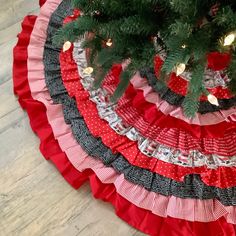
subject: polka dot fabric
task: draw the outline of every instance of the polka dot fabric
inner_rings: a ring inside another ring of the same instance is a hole
[[[147,122],[149,127],[157,125],[154,129],[157,129],[157,126],[163,128],[178,128],[188,133],[192,136],[197,138],[201,137],[208,138],[216,138],[223,137],[228,130],[233,135],[232,131],[236,131],[236,124],[234,120],[225,118],[228,120],[214,125],[204,125],[190,124],[184,121],[179,119],[163,113],[153,104],[145,100],[142,90],[137,90],[131,85],[130,85],[124,96],[119,100],[118,105],[117,112],[128,116],[132,116],[132,111],[135,112],[134,119],[137,120],[141,117]],[[108,86],[104,87],[112,93],[117,85],[115,84]],[[128,109],[131,111],[128,112],[124,112]]]
[[[23,31],[19,36],[19,40],[14,50],[14,68],[13,72],[14,91],[19,97],[19,101],[22,107],[27,110],[33,130],[39,135],[41,142],[40,148],[45,157],[52,161],[67,181],[77,190],[85,181],[89,181],[93,196],[114,205],[116,214],[125,221],[148,235],[157,236],[172,236],[181,235],[186,236],[190,235],[199,236],[203,235],[207,232],[207,236],[235,236],[235,206],[223,206],[215,199],[205,201],[198,199],[178,199],[173,196],[167,197],[159,195],[130,182],[125,179],[123,174],[119,174],[111,167],[105,167],[99,161],[89,157],[79,146],[74,139],[69,127],[65,122],[67,112],[61,113],[66,106],[61,100],[57,101],[54,93],[49,94],[50,84],[47,88],[45,83],[50,76],[56,88],[60,79],[61,69],[63,69],[64,81],[70,91],[70,96],[74,97],[88,105],[88,109],[94,112],[89,100],[88,94],[82,92],[81,83],[74,84],[74,77],[78,76],[74,66],[71,54],[65,58],[63,68],[60,68],[58,58],[59,52],[49,41],[45,42],[61,25],[64,18],[66,23],[74,19],[76,12],[72,15],[70,0],[49,0],[45,3],[45,0],[40,1],[41,5],[45,4],[36,20],[36,16],[26,17],[22,25]],[[100,126],[100,131],[104,129],[97,117],[83,111],[94,122],[93,126]],[[61,98],[70,100],[62,85],[59,92]],[[51,65],[49,70],[46,61]],[[81,100],[78,99],[77,95],[81,95]],[[56,104],[52,102],[54,96]],[[163,172],[168,171],[165,166]],[[129,155],[135,155],[134,151]],[[52,72],[49,77],[48,71]],[[104,132],[104,135],[111,135]]]
[[[236,154],[236,146],[234,145],[236,137],[236,133],[233,128],[226,131],[219,137],[214,137],[219,130],[217,125],[210,127],[212,131],[214,126],[215,128],[214,133],[211,132],[207,133],[208,129],[204,130],[203,126],[195,126],[193,131],[189,132],[189,128],[192,128],[187,125],[183,126],[180,129],[178,126],[178,122],[172,124],[172,128],[167,128],[163,127],[168,121],[164,116],[160,117],[156,112],[157,110],[154,106],[150,107],[144,106],[148,108],[146,110],[137,104],[134,104],[130,98],[128,99],[124,98],[119,101],[119,104],[116,110],[117,114],[128,124],[133,126],[144,136],[172,147],[178,148],[182,150],[198,150],[206,154],[208,153],[212,153],[224,156],[232,156]],[[175,124],[177,128],[173,128],[174,126]]]
[[[135,91],[131,85],[124,96],[119,101],[116,111],[123,120],[130,125],[134,126],[143,136],[147,137],[163,144],[183,150],[199,150],[206,154],[212,153],[224,156],[231,156],[235,155],[236,147],[234,143],[236,133],[234,132],[236,121],[222,122],[216,125],[201,126],[199,125],[191,125],[181,120],[161,114],[154,105],[145,101],[142,91]],[[112,83],[113,77],[109,75],[109,81],[105,80],[104,87],[112,94],[117,84],[116,81]]]
[[[71,67],[68,68],[69,78],[66,74],[67,70],[68,59],[71,59],[71,65],[74,64],[74,68],[77,72],[77,66],[71,56],[72,52],[72,48],[65,53],[60,53],[60,60],[62,71],[62,78],[66,89],[71,89],[70,94],[74,94],[77,104],[77,106],[85,121],[90,131],[94,136],[102,139],[103,143],[115,153],[120,153],[133,165],[148,169],[159,174],[178,181],[183,181],[185,176],[191,174],[200,174],[202,179],[205,184],[223,188],[227,188],[236,185],[236,181],[233,177],[236,173],[236,168],[220,167],[216,169],[208,169],[205,167],[197,167],[195,168],[183,167],[164,162],[157,159],[148,157],[139,151],[136,142],[130,140],[124,136],[119,135],[111,129],[108,123],[100,118],[95,104],[89,100],[89,95],[88,91],[85,91],[79,79],[78,73],[71,73]],[[73,88],[70,83],[67,87],[67,80],[72,81],[76,84]],[[66,80],[63,79],[65,75]],[[76,75],[76,77],[72,77]]]
[[[222,138],[214,139],[216,138],[205,138],[205,137],[197,139],[191,136],[186,130],[188,131],[188,125],[185,130],[181,129],[161,128],[152,121],[147,122],[144,115],[140,114],[142,110],[137,111],[139,104],[135,105],[132,98],[134,92],[129,90],[127,96],[122,99],[121,100],[117,109],[116,110],[119,115],[124,119],[124,121],[133,126],[144,136],[171,147],[177,148],[181,150],[189,152],[191,150],[198,150],[205,154],[213,153],[218,155],[225,156],[232,156],[236,154],[236,146],[234,145],[234,141],[236,137],[236,133],[229,132]],[[72,71],[71,67],[73,66],[69,65],[65,68],[68,68],[68,74],[64,73],[66,84],[66,86],[71,96],[74,96],[78,89],[78,83],[75,81],[78,80],[78,74],[77,69],[74,64],[74,72]],[[71,58],[73,47],[68,52],[61,55],[61,59],[65,61],[68,65],[68,58],[72,59]],[[203,132],[203,127],[195,125],[195,134],[198,136],[202,136]],[[114,81],[109,80],[110,81],[106,81],[106,87],[114,87]],[[115,74],[119,73],[118,67],[115,67]],[[217,132],[219,131],[219,124],[214,130]],[[155,113],[152,113],[152,117],[155,117]],[[166,120],[159,122],[166,123]],[[115,80],[116,80],[116,77],[111,77]],[[83,94],[79,95],[83,97]],[[146,105],[147,109],[149,105]],[[118,81],[115,81],[116,84]],[[152,108],[149,109],[152,111]],[[63,69],[63,71],[67,69]]]

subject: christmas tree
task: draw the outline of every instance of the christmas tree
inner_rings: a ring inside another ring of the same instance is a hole
[[[54,44],[61,45],[75,41],[79,38],[84,38],[83,47],[89,49],[89,59],[90,67],[88,71],[94,73],[96,80],[94,86],[99,87],[106,75],[114,64],[121,63],[126,60],[128,65],[122,73],[120,77],[120,82],[112,98],[114,101],[121,97],[128,86],[130,80],[134,74],[144,68],[150,68],[154,67],[154,58],[160,57],[163,62],[161,69],[156,71],[156,75],[159,82],[159,87],[167,83],[171,73],[175,73],[178,77],[184,73],[188,73],[190,78],[188,85],[188,92],[184,100],[183,105],[186,116],[193,117],[198,110],[199,102],[199,98],[203,95],[207,96],[210,103],[218,106],[218,101],[216,97],[209,93],[204,84],[204,77],[207,70],[220,71],[228,76],[227,85],[233,93],[236,91],[235,87],[236,79],[236,53],[235,49],[236,43],[236,4],[235,0],[223,0],[221,1],[211,0],[128,0],[124,1],[116,0],[73,0],[73,6],[81,11],[81,15],[74,21],[65,25],[54,37]]]

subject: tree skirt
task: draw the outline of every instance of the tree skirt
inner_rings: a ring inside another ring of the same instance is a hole
[[[22,24],[22,31],[18,36],[18,42],[14,49],[14,62],[13,69],[14,91],[19,98],[20,105],[27,111],[32,129],[40,139],[40,150],[44,156],[54,164],[68,183],[77,190],[84,182],[89,181],[94,197],[112,204],[118,216],[132,226],[149,235],[168,236],[185,235],[236,236],[236,130],[234,99],[219,87],[211,88],[219,98],[223,98],[220,110],[209,107],[202,101],[203,112],[199,112],[195,118],[190,120],[184,117],[179,98],[185,96],[171,82],[164,91],[158,91],[155,86],[157,82],[151,69],[142,71],[134,76],[128,89],[118,103],[110,103],[109,98],[119,82],[119,75],[125,65],[114,65],[100,89],[95,90],[92,85],[94,80],[92,76],[84,74],[83,69],[87,67],[86,53],[81,46],[82,41],[77,41],[65,52],[52,44],[52,37],[58,29],[79,15],[79,11],[71,8],[70,0],[49,0],[40,2],[41,8],[39,16],[26,16]]]

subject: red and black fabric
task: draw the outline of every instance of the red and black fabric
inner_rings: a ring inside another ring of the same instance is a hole
[[[81,172],[72,165],[66,153],[62,151],[60,144],[55,138],[53,131],[47,116],[48,108],[41,102],[33,98],[31,89],[28,82],[28,69],[27,60],[28,56],[27,49],[30,42],[31,33],[36,24],[41,24],[36,21],[37,16],[27,16],[22,23],[22,31],[19,35],[18,43],[14,49],[13,80],[14,82],[14,92],[19,98],[19,102],[23,109],[27,111],[32,129],[40,137],[40,150],[47,160],[50,160],[57,168],[68,182],[75,188],[79,188],[85,181],[89,181],[94,197],[110,203],[114,206],[117,215],[129,224],[149,235],[158,236],[194,235],[199,236],[207,233],[210,236],[235,236],[236,229],[235,225],[226,222],[225,218],[221,218],[216,221],[204,223],[202,222],[194,222],[168,217],[160,217],[145,209],[138,207],[117,193],[115,186],[112,184],[103,184],[92,170]],[[75,96],[78,102],[89,98],[85,91],[80,90],[79,86]],[[87,112],[80,109],[89,103],[89,112],[96,113],[97,112],[89,101],[84,104],[79,103],[78,108],[85,114]],[[48,2],[40,1],[41,6],[46,9],[51,0],[48,0]],[[58,0],[58,6],[62,2]],[[226,171],[224,175],[227,180]],[[87,118],[88,119],[90,113],[88,113]],[[68,60],[68,65],[70,64]]]

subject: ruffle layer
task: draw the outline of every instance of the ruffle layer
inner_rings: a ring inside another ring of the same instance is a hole
[[[161,114],[154,105],[146,102],[142,92],[138,94],[136,90],[133,90],[131,86],[128,92],[130,94],[125,96],[118,102],[116,109],[117,114],[128,124],[134,126],[142,135],[172,147],[178,148],[182,150],[198,150],[204,153],[212,153],[224,156],[232,156],[236,154],[236,147],[234,143],[236,136],[235,128],[236,122],[229,124],[226,122],[222,122],[216,125],[204,126],[190,125],[172,117]]]
[[[14,90],[16,94],[20,95],[19,100],[21,103],[22,107],[26,108],[30,118],[32,127],[39,136],[41,140],[41,144],[47,145],[45,152],[41,150],[45,155],[48,159],[52,159],[62,173],[65,173],[69,182],[73,183],[77,182],[77,184],[73,184],[74,187],[79,187],[78,183],[82,183],[89,177],[88,173],[84,174],[77,172],[77,174],[73,171],[74,169],[68,161],[65,155],[61,150],[57,142],[54,138],[50,127],[47,121],[45,112],[45,108],[43,104],[35,100],[31,97],[29,87],[27,81],[27,66],[26,62],[27,54],[26,48],[28,44],[28,40],[21,40],[21,35],[25,39],[25,36],[29,38],[36,17],[31,16],[24,19],[23,27],[24,31],[19,37],[19,42],[14,50]],[[126,221],[131,224],[144,231],[153,235],[160,235],[162,234],[157,234],[156,230],[146,229],[147,225],[141,221],[138,225],[130,219],[126,219],[129,215],[128,213],[132,208],[132,214],[137,215],[144,213],[146,217],[150,218],[153,215],[138,208],[131,204],[121,197],[115,192],[113,187],[112,195],[112,199],[108,201],[112,201],[114,205],[120,209],[125,209],[121,207],[126,207],[125,216],[118,211],[117,213],[121,218],[125,218]],[[102,184],[94,175],[90,175],[90,181],[93,186],[93,192],[95,196],[99,197],[107,202],[109,197],[105,193],[102,197],[102,194],[106,192],[100,190],[105,189],[105,185]],[[226,232],[230,232],[234,233],[234,228],[226,224],[227,228]],[[30,30],[28,33],[24,27],[29,25]],[[199,231],[202,226],[206,227],[206,224],[200,226],[195,232]],[[52,150],[56,151],[57,155],[55,156],[52,151]],[[38,120],[42,121],[40,126],[38,124]],[[189,223],[184,225],[186,230]],[[117,202],[121,203],[122,202],[121,206],[118,206]],[[158,217],[159,221],[161,219],[163,224],[163,219]],[[225,222],[222,218],[219,222]],[[34,111],[33,115],[29,115],[32,114],[30,110]],[[46,133],[47,139],[43,137]],[[19,46],[22,42],[24,46]],[[99,189],[99,192],[96,192],[96,189]],[[172,224],[177,220],[174,220],[171,224]],[[38,111],[36,116],[35,111]],[[68,171],[62,171],[62,169],[66,170]],[[112,188],[108,189],[112,191]],[[164,227],[160,228],[164,230]],[[171,231],[169,235],[172,235]],[[140,219],[143,220],[142,216]],[[68,168],[71,166],[73,168]],[[182,222],[185,224],[185,221]],[[111,185],[108,187],[112,187]]]
[[[115,105],[107,102],[107,96],[106,92],[101,89],[95,90],[91,90],[93,82],[93,80],[91,77],[85,76],[86,78],[81,80],[84,88],[89,90],[90,95],[90,99],[96,104],[100,118],[104,119],[108,122],[110,127],[118,133],[118,134],[127,136],[131,141],[137,141],[138,149],[144,154],[151,157],[154,157],[163,161],[175,164],[177,165],[193,167],[202,166],[206,165],[209,168],[217,168],[217,166],[235,166],[236,157],[222,157],[215,155],[205,155],[197,151],[190,150],[190,153],[185,152],[181,152],[180,150],[173,149],[151,140],[144,137],[133,127],[124,123],[120,117],[116,114],[115,109]],[[78,88],[76,81],[77,73],[73,67],[73,65],[66,65],[66,63],[63,63],[62,70],[65,71],[63,78],[64,82],[69,91],[70,95],[72,96],[77,92]],[[86,65],[86,61],[85,54],[79,43],[75,43],[73,51],[73,58],[77,65],[79,73],[83,78],[83,70]],[[67,61],[67,57],[70,58],[71,56],[70,52],[61,55],[62,61]]]
[[[173,117],[168,114],[166,115],[161,112],[153,103],[147,101],[144,94],[142,90],[137,90],[132,86],[130,86],[125,95],[121,101],[124,100],[121,104],[125,103],[125,97],[126,101],[131,101],[132,106],[136,108],[138,111],[144,118],[147,122],[151,122],[155,125],[165,128],[165,127],[172,128],[179,127],[180,129],[187,130],[185,131],[193,136],[193,137],[198,138],[204,137],[205,138],[217,138],[221,137],[229,132],[235,132],[236,125],[235,124],[235,116],[231,116],[227,117],[222,122],[215,124],[201,126],[196,124],[191,124],[189,120],[189,122]],[[164,122],[169,122],[169,124],[165,126]],[[218,133],[215,131],[216,127],[219,131]],[[212,114],[213,113],[209,113],[205,115]]]
[[[210,69],[209,69],[205,71],[205,75],[203,79],[203,82],[208,92],[214,95],[218,98],[227,99],[232,98],[233,96],[228,88],[226,87],[228,78],[224,71],[214,71]],[[168,83],[168,88],[170,88],[174,93],[182,95],[182,96],[186,96],[188,88],[189,81],[191,80],[191,73],[189,72],[185,72],[180,75],[182,76],[177,76],[174,72],[170,74],[170,75]],[[163,62],[161,56],[156,56],[154,60],[155,68],[155,73],[158,75],[160,72]],[[200,100],[206,101],[207,97],[203,94],[200,98]]]
[[[178,126],[178,122],[175,120],[168,122],[169,116],[162,115],[160,119],[157,119],[159,123],[155,124],[155,119],[157,110],[154,105],[152,107],[150,103],[144,104],[145,100],[142,96],[142,94],[137,95],[137,92],[132,90],[132,92],[128,92],[126,99],[121,99],[119,105],[116,109],[117,113],[130,125],[135,127],[142,135],[165,145],[185,151],[196,150],[203,152],[205,154],[213,153],[217,155],[226,156],[230,157],[236,154],[236,147],[234,144],[236,133],[231,130],[232,126],[235,126],[236,122],[231,122],[231,128],[229,122],[223,122],[217,125],[206,126],[202,127],[197,125],[189,125],[185,123],[182,123],[183,129],[192,132],[194,136],[200,137],[198,139],[194,138],[186,132],[180,129],[160,128],[160,124],[166,126],[166,122],[174,127]],[[119,72],[116,73],[117,69],[116,68],[112,70],[113,75],[107,77],[112,79],[105,81],[106,87],[111,93],[116,87],[116,82]],[[66,82],[71,85],[67,88],[71,97],[75,94],[73,86],[77,86],[75,81],[68,81],[70,78]],[[214,139],[218,136],[225,132],[225,129],[229,129],[228,130],[223,138]],[[114,110],[114,106],[108,108]],[[204,138],[208,136],[211,138]]]
[[[171,105],[167,102],[161,99],[158,93],[154,92],[152,88],[148,84],[147,80],[146,80],[142,78],[141,77],[139,73],[137,73],[130,81],[133,86],[136,91],[137,89],[137,94],[139,94],[139,90],[143,91],[143,96],[147,102],[151,103],[156,105],[157,109],[164,113],[165,115],[169,115],[176,118],[184,121],[190,124],[194,124],[202,126],[209,125],[217,124],[223,121],[226,121],[230,123],[230,121],[235,121],[236,117],[236,108],[232,108],[228,110],[224,110],[217,112],[215,112],[204,114],[197,113],[195,117],[190,119],[185,116],[184,113],[183,109],[184,108]],[[138,98],[134,100],[141,100]]]
[[[126,93],[126,96],[119,100],[117,112],[121,109],[120,113],[125,115],[127,113],[126,118],[135,113],[135,119],[137,120],[137,114],[142,124],[142,119],[144,119],[144,123],[151,123],[151,126],[155,126],[152,131],[150,124],[144,124],[146,133],[151,132],[152,136],[151,138],[154,138],[153,130],[160,134],[160,128],[165,129],[165,133],[170,129],[177,128],[184,130],[186,134],[189,134],[189,140],[192,136],[196,138],[217,138],[221,137],[226,133],[232,133],[235,129],[235,120],[229,118],[227,122],[222,122],[216,125],[201,126],[187,123],[182,120],[172,117],[169,115],[165,116],[163,113],[156,109],[155,105],[147,102],[146,103],[142,92],[138,94],[136,90],[135,91],[131,85]],[[117,66],[117,67],[113,69],[111,76],[107,76],[104,84],[104,88],[112,94],[117,86],[119,75],[121,70],[121,66]],[[227,142],[232,141],[231,137],[230,139],[226,140]],[[127,108],[130,112],[125,112]],[[208,153],[213,153],[209,149]],[[215,142],[212,139],[210,143]],[[139,121],[135,122],[139,124]],[[191,149],[195,149],[192,146]],[[148,125],[148,128],[145,127]],[[219,155],[223,155],[222,153]],[[70,90],[70,88],[67,89]],[[233,155],[231,151],[232,156]]]
[[[173,73],[168,84],[168,88],[170,88],[174,93],[179,94],[183,96],[186,96],[188,87],[189,81],[188,81],[184,79],[180,76],[176,76],[176,75],[177,74]],[[213,94],[215,96],[219,99],[229,99],[233,98],[233,96],[228,89],[221,86],[218,86],[214,88],[209,88],[207,89],[209,93]],[[207,101],[207,96],[203,95],[200,98],[201,101]]]
[[[217,201],[202,201],[185,199],[183,204],[181,200],[174,197],[167,198],[157,194],[151,193],[140,187],[132,184],[125,180],[123,175],[118,175],[112,168],[104,167],[102,163],[89,157],[76,143],[72,136],[67,134],[71,132],[68,126],[63,123],[63,115],[61,111],[62,107],[58,105],[53,105],[50,101],[50,97],[44,97],[46,91],[43,91],[42,96],[37,95],[44,103],[47,109],[47,115],[55,133],[58,140],[64,151],[69,152],[70,160],[77,169],[81,172],[91,168],[103,183],[113,183],[120,194],[130,200],[135,202],[136,205],[140,205],[144,208],[152,211],[157,214],[166,216],[171,213],[171,215],[181,213],[183,218],[186,212],[186,202],[190,205],[194,204],[196,209],[201,209],[201,211],[191,214],[191,219],[197,220],[195,213],[199,219],[203,218],[206,222],[215,217],[219,217],[224,211],[225,215],[227,209],[235,209],[231,207],[224,207]],[[31,69],[32,58],[40,58],[40,49],[38,55],[35,55],[29,46],[29,58],[28,63]],[[34,71],[40,71],[42,58],[32,68],[29,72]],[[29,76],[29,82],[31,83],[31,87],[35,87],[35,78]],[[176,206],[180,206],[177,212],[173,207],[177,202]],[[215,212],[212,216],[211,208],[214,205]],[[43,86],[39,86],[39,81],[37,81],[36,87],[45,87]],[[227,213],[228,217],[232,218],[228,211]],[[181,210],[183,206],[185,206],[185,211]],[[130,195],[130,191],[135,194]],[[42,79],[41,81],[42,85],[44,83]],[[153,206],[153,202],[157,204]]]
[[[196,138],[221,138],[228,133],[233,134],[236,128],[236,122],[234,121],[235,117],[232,117],[233,119],[228,118],[228,122],[224,121],[218,124],[201,126],[194,124],[189,124],[189,123],[170,116],[171,115],[165,115],[160,111],[159,111],[155,105],[151,103],[146,101],[143,92],[144,91],[136,90],[132,87],[134,86],[130,86],[125,95],[118,103],[117,112],[123,108],[122,112],[129,108],[132,112],[132,109],[138,113],[140,117],[144,119],[146,122],[156,126],[156,128],[166,128],[173,129],[177,127],[181,130],[184,130],[188,134]],[[109,81],[109,89],[107,85],[106,88],[110,92],[114,91],[116,84],[111,85],[112,81]],[[216,127],[217,129],[218,132],[216,132]]]
[[[148,83],[153,89],[153,90],[157,92],[161,98],[169,103],[169,104],[177,106],[182,106],[184,98],[185,97],[181,95],[174,92],[164,84],[156,78],[155,74],[154,69],[148,68],[144,69],[143,68],[140,72],[141,77],[147,79]],[[213,112],[222,110],[226,110],[231,108],[235,106],[236,102],[236,97],[232,97],[234,98],[224,99],[218,99],[219,105],[220,106],[216,106],[211,104],[207,101],[200,101],[200,103],[198,111],[199,113],[204,114],[209,112]]]
[[[64,61],[61,59],[63,81],[69,80],[69,83],[65,83],[66,88],[71,87],[74,91],[77,102],[77,106],[93,136],[101,138],[104,144],[116,153],[120,153],[133,165],[150,170],[166,177],[179,181],[183,181],[185,176],[194,173],[200,174],[204,183],[211,186],[215,186],[223,188],[231,187],[235,186],[233,177],[235,168],[220,167],[215,170],[210,170],[205,167],[199,167],[193,168],[177,166],[163,161],[148,157],[140,152],[136,143],[123,136],[121,136],[111,129],[109,125],[99,117],[96,105],[89,100],[89,93],[83,89],[83,87],[78,79],[78,74],[71,71],[77,70],[75,63],[71,57],[64,57]],[[70,82],[74,80],[73,87]]]
[[[138,183],[148,189],[158,192],[164,192],[163,195],[174,195],[183,197],[195,197],[203,199],[216,198],[220,199],[226,205],[234,205],[234,197],[236,196],[234,193],[234,188],[223,189],[211,187],[208,187],[202,183],[197,175],[185,176],[185,183],[177,182],[153,173],[147,170],[132,166],[120,155],[113,155],[103,144],[100,139],[95,139],[89,132],[82,118],[78,113],[74,101],[68,97],[61,81],[60,67],[56,66],[56,71],[54,66],[59,64],[58,57],[59,59],[59,49],[52,47],[51,42],[47,40],[49,45],[45,44],[44,58],[45,72],[48,88],[54,100],[60,102],[64,107],[64,111],[65,119],[67,122],[72,124],[72,128],[76,138],[83,146],[88,153],[93,152],[92,156],[94,156],[102,159],[105,164],[110,164],[120,172],[124,173],[126,179],[134,183]],[[48,35],[52,35],[55,30],[55,25],[59,28],[57,20],[58,14],[50,21]],[[179,191],[180,188],[183,191]],[[64,14],[63,8],[62,10]]]
[[[40,145],[39,147],[41,152],[46,159],[51,161],[58,169],[68,183],[75,188],[79,188],[84,181],[81,174],[76,170],[68,160],[64,152],[62,152],[57,140],[55,140],[52,132],[51,127],[48,123],[46,114],[46,110],[45,106],[41,103],[33,99],[30,92],[30,88],[27,79],[27,57],[28,59],[27,49],[29,42],[31,33],[34,27],[37,16],[28,16],[23,20],[22,27],[23,31],[18,35],[18,42],[14,49],[13,55],[14,57],[13,69],[13,73],[14,93],[18,96],[18,100],[22,108],[26,110],[28,114],[30,120],[30,124],[32,129],[38,136],[40,140]]]

